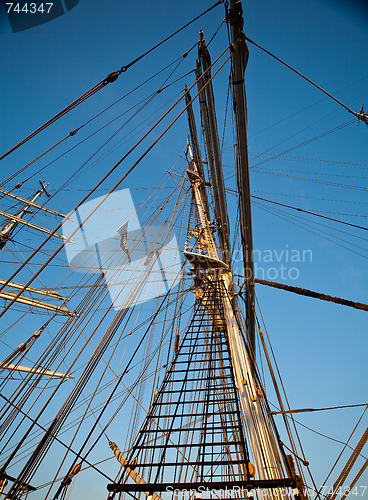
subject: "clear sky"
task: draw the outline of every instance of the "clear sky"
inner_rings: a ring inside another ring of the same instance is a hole
[[[251,45],[246,78],[252,195],[314,212],[368,228],[367,168],[368,128],[336,103],[256,47]],[[164,0],[133,2],[122,0],[81,0],[72,10],[52,21],[30,29],[13,33],[6,15],[5,6],[0,2],[0,140],[2,154],[110,73],[129,63],[213,4],[208,0]],[[367,312],[296,295],[258,285],[256,291],[289,399],[292,408],[314,408],[367,403]],[[247,36],[304,74],[355,111],[359,111],[365,101],[368,110],[368,8],[365,3],[325,0],[243,0],[244,29]],[[258,277],[305,288],[358,302],[368,303],[367,231],[332,222],[255,199],[252,207],[254,244]],[[224,17],[224,6],[220,5],[167,43],[140,61],[101,91],[1,162],[1,182],[56,142],[189,50],[196,43],[201,27],[208,42],[219,27]],[[54,197],[48,202],[49,207],[67,214],[81,198],[126,151],[139,135],[124,142],[125,128],[112,143],[118,146],[99,162],[92,161],[82,169],[84,173],[63,187],[70,177],[124,122],[118,121],[106,130],[31,178],[16,192],[28,198],[37,188],[41,174]],[[163,140],[121,186],[130,189],[136,203],[185,150],[188,130],[183,116]],[[22,181],[98,128],[160,88],[171,71],[167,70],[88,126],[48,156],[5,185],[7,189]],[[340,442],[346,442],[363,408],[299,414],[297,421]],[[299,427],[306,455],[319,486],[324,480],[342,446],[305,428]],[[153,113],[180,93],[186,81],[190,85],[194,80],[192,73],[160,94],[129,125],[145,131]],[[223,129],[229,71],[227,65],[214,82],[220,136]],[[229,126],[226,130],[223,157],[225,177],[233,176],[232,132]],[[209,46],[213,60],[228,46],[227,33],[224,24]],[[174,73],[170,81],[183,76],[195,66],[195,48]],[[133,162],[129,159],[103,188],[108,188]],[[230,224],[234,227],[236,209],[234,200],[229,193]],[[366,416],[351,443],[354,447],[368,422]],[[359,484],[368,484],[366,474]]]

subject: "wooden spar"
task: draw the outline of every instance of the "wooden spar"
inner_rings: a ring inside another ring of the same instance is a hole
[[[213,238],[209,220],[208,215],[210,215],[206,213],[204,200],[203,198],[203,194],[200,189],[201,184],[203,184],[203,179],[201,178],[197,169],[197,164],[195,158],[193,157],[191,148],[188,142],[188,147],[189,157],[192,163],[193,171],[187,171],[188,177],[192,185],[193,189],[201,226],[203,230],[207,246],[208,256],[216,262],[222,262],[218,257],[217,252]],[[185,252],[185,253],[189,261],[190,253],[191,252]]]
[[[368,304],[361,303],[348,300],[316,292],[306,289],[269,281],[254,278],[254,282],[257,283],[292,292],[297,294],[331,302],[339,304],[344,305],[358,309],[368,311]]]
[[[0,211],[0,215],[1,215],[10,219],[15,222],[23,224],[45,233],[52,235],[61,239],[66,240],[67,238],[62,235],[60,235],[49,230],[36,225],[29,222],[24,221],[22,218],[2,211]]]
[[[49,198],[50,196],[46,190],[47,184],[46,185],[40,180],[41,189],[37,191],[32,200],[28,200],[17,197],[26,203],[26,206],[16,215],[9,214],[0,210],[0,215],[4,216],[12,220],[12,222],[6,225],[0,232],[0,248],[3,248],[6,243],[6,241],[10,239],[10,235],[14,230],[18,223],[21,223],[35,229],[65,240],[68,239],[63,236],[46,229],[23,220],[23,215],[27,213],[29,207],[34,205],[40,208],[44,208],[43,207],[34,203],[37,198],[44,192]],[[7,192],[2,190],[0,191],[6,194],[11,194]],[[69,243],[73,243],[71,239]],[[63,215],[53,212],[58,215]],[[16,195],[11,195],[14,197]],[[48,209],[45,210],[49,211]]]
[[[60,217],[64,218],[67,216],[42,206],[30,200],[17,196],[10,192],[0,189],[0,193],[6,195],[23,202],[27,204],[36,208],[41,209],[47,212]]]
[[[191,97],[186,84],[185,87],[186,92],[185,96],[187,108],[187,112],[188,122],[189,126],[191,143],[193,148],[193,155],[199,175],[204,180],[205,178],[199,145],[197,131],[194,114],[191,102]],[[205,210],[207,214],[208,219],[210,219],[208,201],[205,183],[203,182],[200,187],[200,191],[201,191],[204,202]]]
[[[175,492],[175,494],[180,491],[186,493],[190,491],[199,491],[197,495],[201,495],[201,491],[214,491],[218,490],[228,492],[234,491],[243,495],[239,498],[255,498],[252,496],[248,496],[248,490],[258,489],[263,490],[257,498],[261,498],[262,492],[272,488],[281,490],[285,492],[287,488],[296,486],[295,480],[291,478],[267,480],[249,480],[237,481],[233,480],[229,483],[228,481],[203,481],[203,480],[192,482],[172,483],[155,483],[147,486],[155,487],[157,491],[170,492]],[[108,491],[118,493],[126,492],[135,493],[143,491],[144,486],[138,485],[112,483],[107,485]],[[201,496],[197,496],[196,499],[201,498]],[[217,498],[221,498],[217,493]],[[227,488],[230,484],[231,488]],[[285,498],[290,498],[289,495]],[[173,497],[178,499],[178,496]],[[264,498],[270,498],[267,496]]]
[[[232,59],[232,76],[234,107],[234,111],[236,126],[236,157],[237,181],[239,196],[239,208],[240,226],[244,264],[246,299],[246,320],[249,338],[255,354],[255,330],[254,307],[254,291],[252,285],[254,275],[253,254],[253,245],[251,211],[250,181],[249,178],[249,164],[247,140],[247,121],[246,98],[244,79],[244,74],[248,59],[248,50],[242,29],[243,23],[241,8],[241,3],[235,0],[230,0],[230,12],[228,13],[231,27],[231,39],[234,51]]]
[[[114,442],[110,442],[109,445],[120,464],[124,466],[127,473],[135,482],[136,484],[140,485],[144,485],[147,483],[138,474],[132,467],[127,466],[128,462],[127,460]],[[151,497],[151,500],[163,500],[157,494],[149,491],[144,491],[144,493],[147,497]]]
[[[33,373],[45,375],[53,377],[57,377],[70,379],[74,378],[72,375],[68,374],[66,375],[62,373],[57,372],[50,370],[38,369],[7,363],[0,363],[0,369],[14,370],[17,371],[29,373]]]
[[[67,308],[54,305],[39,301],[27,297],[21,296],[16,298],[16,302],[22,303],[34,307],[36,307],[56,312],[68,315],[68,316],[77,317],[77,314],[68,310]],[[15,294],[8,292],[0,291],[0,298],[7,300],[13,300],[16,296]]]
[[[65,298],[61,296],[58,292],[49,290],[42,290],[31,287],[28,287],[24,288],[24,285],[12,282],[6,282],[5,280],[1,279],[0,278],[0,283],[1,285],[5,284],[10,287],[34,293],[36,293],[44,295],[62,300],[66,300]]]
[[[229,224],[223,175],[220,148],[215,110],[214,97],[210,71],[211,59],[205,43],[203,32],[201,30],[200,35],[200,45],[199,54],[202,66],[203,72],[206,72],[205,76],[199,79],[198,84],[199,91],[207,83],[205,88],[200,95],[200,109],[204,127],[211,178],[213,189],[213,196],[215,203],[215,207],[219,238],[221,249],[221,257],[223,261],[229,264],[231,256],[229,229]],[[201,74],[201,70],[197,64],[197,79]]]

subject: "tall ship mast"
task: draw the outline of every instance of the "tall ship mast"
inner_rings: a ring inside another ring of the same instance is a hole
[[[177,66],[152,94],[118,116],[125,119],[68,179],[63,179],[56,193],[66,193],[71,182],[78,182],[78,202],[60,207],[50,185],[36,178],[49,164],[26,177],[22,173],[66,141],[75,140],[85,127],[120,102],[120,98],[75,128],[2,183],[0,197],[11,208],[1,211],[0,244],[3,265],[0,280],[1,316],[5,349],[0,362],[0,495],[7,500],[64,500],[76,497],[146,500],[228,498],[268,500],[336,500],[356,493],[364,499],[367,460],[364,454],[368,431],[363,429],[367,402],[318,408],[298,407],[290,405],[256,292],[257,285],[314,298],[338,308],[344,306],[366,314],[368,304],[318,292],[258,276],[252,233],[257,230],[252,215],[247,100],[245,86],[250,44],[254,44],[245,34],[241,1],[218,2],[207,11],[224,4],[226,15],[215,34],[200,30],[198,40],[173,63]],[[323,483],[316,479],[316,467],[308,459],[308,446],[303,445],[295,414],[356,407],[361,413]],[[192,67],[180,80],[181,92],[152,123],[144,119],[142,136],[112,165],[106,158],[121,143],[113,142],[147,105],[176,83],[174,72],[190,59]],[[176,35],[176,33],[107,77],[2,155],[0,163],[16,156],[42,132],[97,93],[108,91],[133,66]],[[150,164],[148,171],[155,170],[155,181],[146,191],[143,182],[145,162],[177,123],[184,124],[183,151],[171,167],[161,149],[160,168]],[[222,135],[216,81],[223,68],[229,69],[228,91]],[[226,120],[232,121],[233,165],[225,163]],[[364,226],[261,198],[274,203],[365,231]],[[228,37],[213,57],[211,43],[223,25]],[[30,196],[19,196],[17,189],[38,181],[40,188]],[[363,127],[368,123],[364,107],[358,112],[343,105]],[[140,198],[124,182],[131,175],[137,175]],[[108,166],[93,176],[89,171],[101,160]],[[295,372],[302,369],[302,361],[288,361]],[[79,181],[82,176],[94,182],[92,189]]]

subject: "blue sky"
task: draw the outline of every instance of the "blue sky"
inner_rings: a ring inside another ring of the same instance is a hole
[[[367,227],[367,152],[368,130],[364,124],[350,123],[353,116],[291,71],[251,44],[246,78],[252,195],[258,196]],[[0,3],[0,66],[2,71],[0,101],[1,155],[63,108],[113,71],[130,62],[213,4],[208,1],[171,1],[141,2],[81,0],[70,12],[46,24],[14,34]],[[323,407],[363,403],[367,401],[366,378],[367,327],[366,312],[302,297],[257,285],[256,291],[292,408]],[[364,101],[368,107],[368,15],[365,3],[322,0],[243,0],[245,35],[294,67],[354,110],[359,111]],[[367,232],[255,200],[252,206],[254,245],[261,257],[257,265],[263,269],[266,278],[367,304]],[[208,42],[219,27],[225,14],[221,5],[138,63],[101,91],[1,162],[2,182],[46,149],[194,46],[202,27]],[[95,182],[120,158],[139,136],[121,144],[99,163],[87,165],[84,175],[73,180],[60,192],[56,192],[88,158],[124,122],[119,121],[42,171],[42,178],[50,184],[50,207],[67,214]],[[131,189],[135,204],[185,149],[188,130],[183,116],[121,187]],[[345,442],[363,409],[346,409],[298,415],[298,420],[306,426]],[[342,445],[300,427],[308,461],[319,485],[324,480]],[[122,101],[49,155],[50,161],[102,125],[160,88],[170,71],[166,71]],[[130,125],[146,130],[152,114],[194,80],[191,73],[154,99]],[[219,130],[223,130],[229,69],[227,65],[214,81]],[[228,126],[225,135],[223,158],[225,177],[233,175],[232,131]],[[226,29],[224,25],[209,46],[213,61],[228,44]],[[172,79],[181,77],[194,67],[195,48],[175,72]],[[18,190],[19,195],[29,197],[38,187],[39,175],[35,175]],[[45,159],[4,185],[9,188],[46,165]],[[102,188],[107,188],[132,165],[129,158]],[[235,201],[229,193],[230,224],[234,227]],[[60,280],[60,275],[47,275],[48,283]],[[285,266],[287,279],[281,276],[280,265]],[[340,130],[318,137],[340,126]]]

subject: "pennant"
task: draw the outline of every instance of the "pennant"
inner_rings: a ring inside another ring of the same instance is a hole
[[[120,247],[126,254],[128,258],[129,262],[129,264],[131,263],[131,259],[127,243],[127,235],[128,225],[128,221],[127,221],[117,229],[117,233],[121,236]]]

